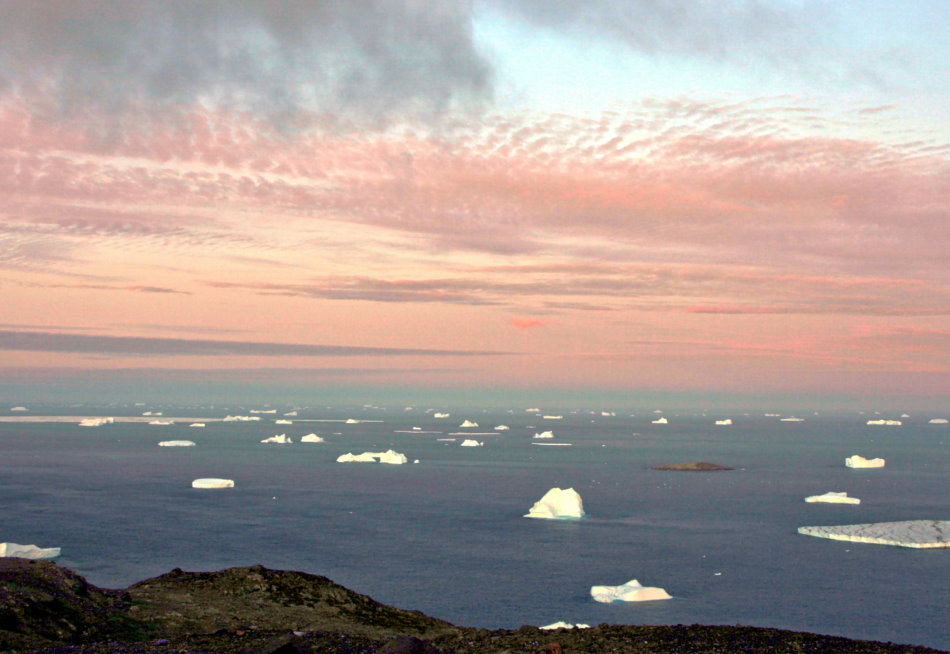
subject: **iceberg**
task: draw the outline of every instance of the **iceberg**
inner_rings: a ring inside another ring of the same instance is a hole
[[[459,446],[466,447],[479,447],[484,445],[484,443],[477,441],[473,439],[465,439]]]
[[[933,418],[928,421],[928,424],[948,424],[948,420],[947,419],[939,418]]]
[[[539,627],[540,630],[572,629],[574,628],[581,629],[589,629],[590,625],[582,623],[573,624],[562,621],[559,621],[551,624]]]
[[[255,409],[251,409],[249,413],[256,414],[276,414],[276,409],[262,410]]]
[[[476,422],[466,419],[458,426],[461,428],[465,428],[478,427],[478,424]]]
[[[286,425],[294,424],[292,420],[282,419],[277,419],[276,421],[275,419],[275,424]]]
[[[781,422],[803,422],[804,420],[805,419],[794,417],[785,417],[780,419]]]
[[[880,419],[876,419],[874,420],[869,420],[865,423],[870,426],[902,426],[902,420]]]
[[[717,420],[715,421],[715,425],[725,426],[732,425],[733,421],[732,420],[727,418],[728,419]]]
[[[860,504],[860,499],[848,496],[847,492],[828,492],[822,495],[817,495],[806,497],[804,501],[810,503],[827,503],[850,504]]]
[[[553,431],[547,430],[539,433],[535,433],[533,437],[535,439],[553,439]]]
[[[349,418],[345,420],[345,424],[357,424],[361,421],[353,418]]]
[[[195,442],[188,440],[169,440],[167,441],[162,441],[158,443],[158,446],[165,447],[191,447],[196,445]]]
[[[47,548],[40,548],[33,544],[25,545],[9,542],[0,543],[0,557],[13,557],[31,559],[51,559],[59,556],[61,552],[61,548],[57,547]]]
[[[80,427],[97,427],[101,426],[105,424],[109,424],[114,423],[114,418],[110,417],[105,417],[103,418],[87,418],[81,419],[79,423],[78,423]]]
[[[661,417],[657,419],[650,422],[652,422],[652,424],[668,424],[668,419],[664,417]]]
[[[563,419],[563,415],[542,415],[542,419],[555,420],[559,420]]]
[[[200,478],[192,481],[192,488],[205,489],[211,489],[232,488],[235,484],[233,480],[216,478]]]
[[[912,548],[950,548],[950,521],[924,520],[907,521],[828,526],[804,526],[797,529],[799,534],[844,541],[889,545]]]
[[[286,412],[282,415],[289,417],[294,417],[298,416],[298,411],[294,410],[292,411]]]
[[[634,578],[621,586],[592,586],[590,590],[591,595],[596,602],[608,603],[622,601],[626,602],[662,600],[672,599],[665,589],[657,587],[644,587]]]
[[[148,422],[149,425],[162,426],[166,426],[174,424],[174,422],[172,421],[154,420]]]
[[[867,459],[858,455],[854,455],[845,459],[846,466],[850,468],[879,468],[885,466],[885,459],[881,458]]]
[[[450,413],[443,413],[437,412],[433,414],[433,417],[436,418],[441,419],[450,417]]]
[[[361,462],[393,464],[404,464],[408,462],[407,457],[403,454],[390,449],[385,452],[367,452],[357,455],[351,453],[347,453],[338,457],[336,461],[341,463],[352,462]]]
[[[324,438],[314,433],[311,433],[301,437],[300,442],[303,443],[320,443],[325,442]]]
[[[578,519],[585,515],[581,496],[572,488],[565,489],[557,488],[552,488],[537,502],[532,506],[528,514],[522,517],[544,519]]]
[[[12,412],[23,412],[28,411],[28,408],[23,406],[15,406],[8,409]]]
[[[228,415],[222,419],[223,422],[227,422],[238,421],[242,422],[251,421],[259,421],[261,417],[257,416]]]
[[[292,440],[284,434],[278,434],[271,437],[264,439],[260,441],[261,443],[282,444],[292,444]]]
[[[206,426],[206,424],[202,422],[196,422],[190,424],[189,427],[196,428],[202,428]]]
[[[510,429],[511,428],[507,425],[502,424],[494,427],[495,432],[496,431],[506,431]]]

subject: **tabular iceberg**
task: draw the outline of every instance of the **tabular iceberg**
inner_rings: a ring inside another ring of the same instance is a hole
[[[293,424],[293,420],[283,419],[277,419],[276,421],[275,419],[275,424],[288,425]]]
[[[195,442],[188,440],[169,440],[167,441],[162,441],[158,443],[158,446],[165,447],[191,447],[196,445]]]
[[[582,498],[573,488],[564,489],[558,488],[552,488],[537,502],[532,506],[528,514],[522,517],[545,519],[576,519],[585,516]]]
[[[57,547],[49,548],[41,548],[32,544],[28,545],[24,545],[8,542],[4,542],[0,544],[0,557],[12,557],[32,559],[51,559],[59,556],[61,552],[61,548]]]
[[[928,424],[948,424],[948,419],[938,418],[933,418],[928,421]]]
[[[799,534],[844,541],[889,545],[912,548],[950,548],[950,521],[923,520],[905,521],[829,526],[804,526],[797,529]]]
[[[202,489],[212,489],[231,488],[235,486],[234,481],[229,479],[213,478],[200,478],[192,481],[192,487]]]
[[[717,420],[715,421],[715,425],[720,426],[728,426],[733,424],[733,423],[732,419],[726,418],[728,419]]]
[[[902,420],[882,419],[873,419],[867,421],[866,424],[870,426],[902,426]]]
[[[637,601],[665,600],[672,598],[664,589],[657,587],[644,587],[634,578],[621,586],[592,586],[590,592],[593,599],[599,602],[608,603],[622,601],[628,602]]]
[[[278,434],[271,437],[260,440],[261,443],[280,444],[292,444],[292,440],[284,434]]]
[[[824,494],[806,497],[804,501],[810,503],[828,503],[851,504],[860,504],[860,498],[848,497],[847,492],[828,492]]]
[[[110,417],[104,417],[102,418],[87,418],[81,419],[79,423],[78,423],[80,427],[97,427],[101,426],[105,424],[109,424],[114,423],[114,418]]]
[[[858,455],[854,455],[845,459],[846,466],[850,468],[879,468],[885,466],[885,459],[881,458],[867,459]]]
[[[301,437],[300,442],[303,443],[319,443],[326,442],[324,438],[313,433]]]
[[[200,422],[190,423],[189,427],[194,428],[203,428],[207,425],[206,424],[202,422]]]
[[[367,452],[357,455],[351,453],[347,453],[338,457],[336,461],[341,463],[350,462],[361,462],[393,464],[404,464],[408,462],[407,457],[403,454],[390,449],[385,452]]]

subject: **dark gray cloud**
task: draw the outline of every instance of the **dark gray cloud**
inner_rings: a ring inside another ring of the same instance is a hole
[[[138,337],[123,337],[71,334],[48,332],[0,330],[0,351],[31,351],[144,356],[387,356],[414,355],[463,356],[508,354],[507,353],[469,350],[459,351],[431,349],[385,348],[236,341]]]
[[[492,70],[474,46],[469,3],[434,3],[415,0],[363,0],[355,2],[308,0],[163,0],[156,2],[131,2],[127,0],[0,0],[0,86],[29,93],[51,88],[56,90],[57,110],[76,116],[87,111],[150,107],[165,112],[197,101],[268,114],[291,125],[301,109],[334,116],[343,111],[360,121],[379,122],[402,115],[433,117],[450,108],[479,106],[491,99]]]

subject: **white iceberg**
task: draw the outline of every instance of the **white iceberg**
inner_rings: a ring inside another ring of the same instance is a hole
[[[780,419],[781,422],[803,422],[804,420],[805,419],[794,417],[785,417]]]
[[[643,586],[634,578],[621,586],[591,586],[590,593],[594,600],[602,603],[664,600],[672,598],[663,588]]]
[[[733,421],[732,420],[727,418],[728,419],[717,420],[715,421],[715,425],[724,426],[732,425]]]
[[[544,519],[578,519],[585,515],[582,498],[573,488],[564,489],[558,488],[552,488],[537,502],[532,506],[528,514],[522,517]]]
[[[81,419],[79,423],[78,423],[80,427],[97,427],[101,426],[105,424],[110,424],[114,423],[114,418],[110,417],[105,417],[103,418],[87,418]]]
[[[868,420],[865,424],[872,426],[902,426],[902,420],[882,419],[875,419],[873,420]]]
[[[174,424],[174,421],[154,420],[148,422],[148,425],[159,426],[166,426]]]
[[[276,421],[275,419],[275,424],[284,425],[289,425],[293,424],[293,420],[281,419],[277,419]]]
[[[367,452],[357,455],[351,453],[347,453],[338,457],[336,461],[341,463],[352,462],[361,462],[393,464],[404,464],[408,462],[407,457],[403,454],[390,449],[385,452]]]
[[[465,447],[479,447],[484,445],[484,443],[473,439],[466,439],[459,445]]]
[[[799,534],[844,541],[889,545],[912,548],[950,548],[950,521],[922,520],[829,526],[804,526],[797,529]]]
[[[206,424],[202,422],[196,422],[190,424],[189,427],[196,428],[202,428],[206,426]]]
[[[583,629],[589,629],[590,625],[582,623],[573,624],[562,621],[559,621],[551,624],[539,627],[540,630],[574,629],[572,628]]]
[[[652,422],[652,424],[668,424],[668,419],[664,417],[661,417],[657,419],[650,422]]]
[[[353,418],[349,418],[345,420],[345,424],[357,424],[361,421]]]
[[[447,413],[443,413],[437,412],[433,414],[433,417],[439,419],[449,418],[451,414]]]
[[[850,468],[879,468],[885,466],[885,459],[881,458],[867,459],[859,455],[853,455],[845,459],[846,466]]]
[[[28,411],[28,408],[23,406],[15,406],[8,409],[12,412],[23,412]]]
[[[292,444],[292,440],[284,434],[278,434],[271,437],[264,439],[260,441],[261,443],[280,444]]]
[[[289,417],[294,417],[298,416],[298,411],[294,410],[293,411],[289,411],[284,413],[283,415]]]
[[[61,552],[61,548],[57,547],[47,548],[40,548],[33,544],[25,545],[9,542],[0,543],[0,557],[13,557],[31,559],[51,559],[59,556]]]
[[[535,407],[531,407],[533,408],[529,408],[525,409],[525,412],[536,413],[540,413],[540,409]]]
[[[260,421],[261,417],[256,416],[230,415],[228,415],[221,420],[224,422],[230,422],[235,421],[239,422],[254,421]]]
[[[314,433],[311,433],[301,437],[300,442],[303,443],[320,443],[325,442],[324,438]]]
[[[506,431],[510,429],[511,428],[507,425],[502,424],[494,427],[495,432],[496,431]]]
[[[552,431],[548,430],[538,433],[534,433],[533,439],[552,439],[554,436]]]
[[[200,489],[212,489],[231,488],[235,486],[234,480],[217,478],[200,478],[192,481],[192,487]]]
[[[849,504],[860,504],[860,499],[848,496],[847,492],[828,492],[822,495],[817,495],[806,497],[804,501],[810,503],[826,503]]]
[[[465,428],[478,427],[478,424],[476,422],[466,419],[458,426],[461,428]]]
[[[933,418],[928,421],[928,424],[948,424],[948,419],[940,418]]]
[[[543,414],[542,419],[555,420],[559,420],[563,419],[563,415],[544,415]]]
[[[196,445],[195,442],[188,440],[169,440],[167,441],[162,441],[158,443],[158,446],[165,447],[191,447]]]
[[[262,410],[252,409],[251,408],[250,413],[255,414],[276,414],[276,409]]]

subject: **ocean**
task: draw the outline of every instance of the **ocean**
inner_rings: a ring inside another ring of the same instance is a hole
[[[874,414],[798,414],[798,423],[755,412],[720,415],[666,411],[667,424],[654,424],[658,413],[591,410],[482,410],[441,407],[277,407],[276,414],[250,414],[251,406],[30,406],[28,412],[0,411],[0,541],[63,547],[58,561],[99,586],[119,588],[172,569],[210,570],[255,564],[318,574],[382,602],[469,626],[502,629],[564,621],[575,623],[756,625],[950,649],[950,549],[922,550],[825,540],[796,534],[798,526],[950,518],[950,425],[928,423],[939,414],[904,417],[901,426],[868,426]],[[575,488],[582,497],[587,516],[579,520],[537,520],[521,517],[552,487]],[[632,579],[668,590],[673,599],[658,602],[600,604],[590,598],[591,585],[620,585]],[[336,463],[339,454],[392,449],[407,455],[409,464]],[[735,469],[716,472],[657,472],[651,465],[705,460]],[[840,490],[861,499],[861,505],[807,504],[803,497]],[[883,469],[848,470],[843,459],[853,454],[887,459]],[[36,422],[36,416],[116,416],[116,423],[83,429],[78,417]],[[200,490],[189,486],[199,476],[234,479],[234,489]],[[285,432],[294,442],[289,445],[261,444],[261,439]],[[157,447],[159,440],[192,439],[197,447]],[[219,422],[225,415],[257,415],[259,422]],[[299,443],[300,436],[315,431],[325,443]],[[484,443],[483,447],[459,447],[466,436]],[[555,438],[542,441],[532,435],[550,429]],[[148,425],[148,419],[175,420],[173,425]],[[144,411],[162,411],[162,417],[140,417]],[[715,420],[729,417],[733,425],[715,426]],[[207,422],[205,428],[188,427],[195,419]],[[459,428],[467,418],[480,426]]]

